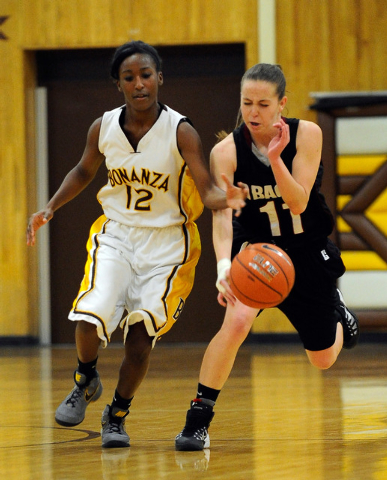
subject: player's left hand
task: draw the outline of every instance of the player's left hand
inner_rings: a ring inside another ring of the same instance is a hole
[[[235,216],[240,216],[242,208],[246,205],[245,199],[247,198],[248,194],[248,186],[242,182],[238,182],[238,186],[233,185],[225,174],[221,173],[222,178],[226,184],[226,191],[227,203],[229,207],[235,210]]]
[[[277,133],[272,139],[269,144],[267,153],[269,160],[273,159],[278,158],[290,140],[290,135],[289,126],[281,117],[281,120],[272,125],[277,129]]]

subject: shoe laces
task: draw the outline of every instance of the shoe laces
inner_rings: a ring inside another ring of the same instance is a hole
[[[75,407],[78,401],[82,396],[83,394],[83,390],[81,389],[77,386],[77,387],[73,389],[70,396],[66,402],[67,406],[71,404],[72,407]]]
[[[106,431],[109,433],[121,433],[122,428],[124,424],[125,423],[123,419],[116,418],[109,416],[109,417],[107,421]]]
[[[112,433],[120,433],[121,431],[121,422],[119,423],[114,422],[110,421],[109,421],[107,428],[107,432]]]
[[[187,423],[184,427],[180,435],[181,436],[187,436],[191,435],[199,439],[203,439],[206,437],[207,433],[207,427],[202,424],[201,426],[197,425],[188,424],[188,421]]]
[[[355,319],[348,310],[345,306],[341,305],[341,306],[344,310],[345,320],[345,324],[348,330],[348,333],[352,336],[356,335],[358,329],[357,324]]]
[[[194,432],[194,438],[198,439],[199,440],[205,440],[207,436],[208,433],[206,428],[204,427],[202,427]]]

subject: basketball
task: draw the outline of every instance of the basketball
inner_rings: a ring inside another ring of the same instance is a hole
[[[290,258],[282,249],[275,245],[267,243],[257,243],[248,245],[245,249],[241,250],[233,259],[230,270],[230,285],[236,298],[246,305],[252,307],[261,309],[274,307],[281,303],[289,294],[294,284],[295,276],[295,272],[293,264]]]

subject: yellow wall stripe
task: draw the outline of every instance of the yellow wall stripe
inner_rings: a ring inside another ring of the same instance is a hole
[[[381,259],[377,253],[370,251],[342,251],[342,258],[347,269],[348,270],[387,270],[387,264]]]
[[[342,155],[337,157],[337,171],[338,175],[371,175],[387,160],[387,156],[383,154],[384,155]]]

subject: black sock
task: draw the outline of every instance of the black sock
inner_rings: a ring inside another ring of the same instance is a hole
[[[200,383],[198,383],[197,398],[198,398],[202,399],[204,403],[208,403],[209,405],[214,406],[218,397],[220,390],[218,390],[208,387],[205,386]]]
[[[96,375],[96,368],[98,357],[96,359],[90,362],[85,363],[81,362],[78,358],[78,364],[77,371],[82,374],[86,376],[87,380],[89,381],[95,377]]]
[[[122,410],[129,410],[132,401],[134,397],[129,398],[131,399],[126,399],[120,396],[116,389],[115,391],[112,402],[111,406],[113,407],[114,406]]]

